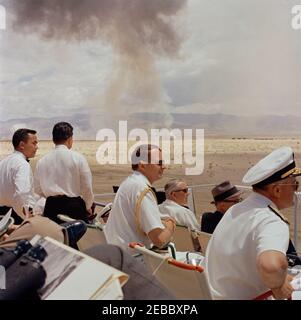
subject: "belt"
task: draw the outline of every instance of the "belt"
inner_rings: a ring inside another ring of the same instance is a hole
[[[56,195],[54,196],[50,196],[48,197],[56,198],[69,197],[65,195]]]
[[[46,197],[48,198],[62,198],[75,199],[82,198],[80,196],[72,197],[65,195],[57,195],[53,196]]]

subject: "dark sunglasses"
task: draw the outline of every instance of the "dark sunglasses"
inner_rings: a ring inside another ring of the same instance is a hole
[[[159,166],[164,166],[164,161],[163,160],[159,160],[157,163],[154,163]]]

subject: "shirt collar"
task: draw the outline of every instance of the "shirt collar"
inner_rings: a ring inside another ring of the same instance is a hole
[[[145,182],[148,186],[152,187],[151,183],[149,181],[145,175],[144,175],[140,172],[136,170],[133,172],[133,175],[135,175]]]
[[[65,149],[69,150],[67,146],[63,144],[57,144],[59,145],[55,145],[55,149]]]
[[[26,160],[26,156],[21,152],[16,150],[15,149],[13,153],[17,155],[22,157],[22,158]]]
[[[165,202],[166,204],[171,205],[180,206],[183,207],[180,205],[174,201],[170,199],[166,199]]]
[[[267,197],[256,192],[254,192],[248,197],[253,201],[254,201],[261,207],[265,207],[270,206],[276,208],[277,208],[273,201],[272,201],[268,198]]]
[[[175,201],[168,199],[167,198],[164,202],[166,203],[164,204],[168,204],[175,205],[173,204],[178,205]]]
[[[167,205],[171,205],[179,207],[190,210],[188,206],[181,205],[170,199],[167,199],[163,202]]]

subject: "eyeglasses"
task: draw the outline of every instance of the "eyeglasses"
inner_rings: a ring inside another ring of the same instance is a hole
[[[181,191],[185,193],[188,193],[188,188],[184,188],[184,189],[175,190],[172,192],[180,192]]]
[[[295,186],[295,191],[297,191],[299,187],[299,181],[294,181],[296,182],[289,184],[290,183],[283,184],[285,183],[280,183],[277,185],[288,186],[286,185]]]
[[[152,162],[148,164],[152,164],[156,165],[161,166],[161,167],[165,165],[164,160],[160,160],[157,162]]]

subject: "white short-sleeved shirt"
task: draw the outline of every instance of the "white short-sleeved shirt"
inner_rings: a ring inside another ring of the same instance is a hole
[[[33,178],[32,171],[30,165],[26,160],[26,157],[22,153],[18,151],[14,151],[11,155],[8,156],[0,162],[0,206],[12,207],[17,214],[24,219],[23,208],[27,210],[34,207],[36,201],[33,189]]]
[[[257,193],[253,192],[249,197],[242,202],[233,206],[228,210],[216,228],[208,245],[206,253],[206,271],[214,299],[253,299],[268,290],[260,278],[256,264],[259,254],[268,250],[273,250],[281,252],[285,255],[289,244],[289,229],[286,223],[281,220],[268,206],[277,207],[269,199]]]
[[[83,155],[79,153],[69,149],[64,145],[57,145],[54,150],[53,150],[40,159],[37,163],[34,175],[34,184],[35,192],[41,196],[46,198],[50,196],[65,195],[69,197],[77,197],[81,196],[85,202],[87,210],[91,208],[93,202],[92,175],[87,161]]]
[[[150,248],[152,244],[147,235],[151,230],[158,228],[163,229],[165,228],[162,223],[160,218],[160,214],[156,200],[151,192],[148,192],[143,199],[141,203],[141,218],[140,225],[145,234],[141,234],[138,230],[135,220],[135,207],[139,196],[146,188],[150,186],[150,183],[144,175],[137,171],[135,172],[122,182],[115,197],[109,217],[104,229],[106,239],[108,243],[117,245],[125,249],[129,249],[128,244],[131,242],[139,242]]]
[[[159,205],[159,209],[162,215],[167,215],[175,219],[177,225],[185,226],[191,229],[192,230],[198,230],[201,228],[200,227],[193,212],[190,210],[184,207],[169,199],[166,199],[163,203]]]

